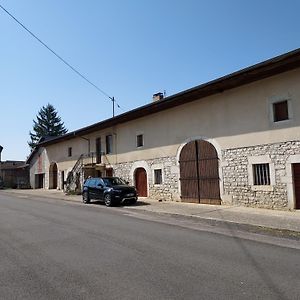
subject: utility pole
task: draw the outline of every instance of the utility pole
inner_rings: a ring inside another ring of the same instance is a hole
[[[0,164],[1,162],[1,153],[3,149],[3,148],[0,144]]]
[[[113,97],[110,99],[112,100],[113,112],[113,118],[115,115],[115,98]]]

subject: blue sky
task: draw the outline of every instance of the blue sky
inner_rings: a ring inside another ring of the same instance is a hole
[[[99,1],[17,0],[0,0],[1,4],[42,40],[90,80],[110,95],[115,97],[122,109],[116,110],[117,114],[150,103],[153,93],[165,90],[168,96],[300,47],[299,35],[300,31],[300,0],[251,0],[221,0],[199,1],[189,0],[115,0]],[[4,12],[0,9],[0,143],[3,147],[2,160],[25,159],[29,153],[28,141],[33,122],[39,109],[48,103],[54,105],[69,131],[112,117],[111,101],[84,81],[35,40]]]

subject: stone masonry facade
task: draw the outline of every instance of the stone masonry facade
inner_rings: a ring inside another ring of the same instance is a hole
[[[145,169],[147,173],[148,189],[148,197],[159,200],[180,201],[180,196],[178,193],[179,169],[176,159],[176,157],[164,157],[160,158],[154,159],[144,161],[147,167]],[[114,175],[122,178],[128,181],[132,185],[134,185],[134,174],[135,162],[127,162],[113,165]],[[154,184],[154,169],[162,169],[162,184]],[[139,165],[136,166],[139,167]]]
[[[300,155],[300,140],[280,143],[259,145],[248,147],[230,149],[222,150],[222,160],[221,158],[223,189],[221,192],[222,198],[222,204],[226,204],[251,207],[255,207],[279,209],[288,209],[288,205],[287,184],[284,179],[287,176],[286,171],[287,162],[290,156],[295,155]],[[148,184],[148,196],[154,199],[174,201],[180,201],[179,180],[179,166],[176,157],[164,157],[145,161],[148,168],[146,168]],[[268,163],[270,167],[270,177],[273,179],[270,186],[254,186],[250,176],[253,176],[251,160],[257,157],[265,157],[266,161],[261,161],[258,163]],[[135,162],[128,162],[114,165],[114,174],[130,182],[134,186],[134,166]],[[163,180],[162,184],[154,184],[154,169],[162,169],[162,174]]]
[[[287,185],[284,179],[286,177],[287,161],[291,155],[300,155],[300,141],[291,141],[282,143],[260,145],[249,147],[223,150],[222,153],[223,165],[222,169],[224,194],[231,196],[225,199],[231,199],[222,204],[226,204],[255,207],[282,209],[286,209],[288,206]],[[265,161],[270,164],[270,177],[273,177],[275,182],[268,190],[261,186],[254,189],[251,183],[251,164],[249,164],[250,158],[260,157],[264,156],[269,158],[269,161]]]

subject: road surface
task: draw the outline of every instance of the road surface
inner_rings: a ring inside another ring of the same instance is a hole
[[[103,205],[87,205],[59,200],[8,194],[0,191],[0,299],[164,299],[300,299],[300,242],[257,235],[249,235],[235,232],[230,228],[225,231],[195,223],[193,219],[182,219],[153,214],[136,212],[124,207],[108,208]]]

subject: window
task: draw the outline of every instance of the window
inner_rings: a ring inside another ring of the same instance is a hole
[[[88,179],[88,181],[86,183],[87,186],[90,187],[96,187],[96,179]]]
[[[270,174],[269,165],[268,163],[265,163],[261,164],[253,164],[253,184],[256,185],[270,185]]]
[[[96,138],[96,162],[97,164],[101,163],[101,138]]]
[[[284,101],[273,103],[273,114],[274,122],[278,122],[280,121],[287,120],[289,119],[288,106],[288,101],[286,100]]]
[[[107,135],[106,138],[106,153],[108,154],[112,153],[112,149],[113,143],[112,135]]]
[[[248,183],[252,191],[265,191],[270,192],[274,191],[274,186],[276,185],[275,174],[275,167],[274,163],[269,155],[259,155],[255,156],[248,156]]]
[[[154,172],[154,184],[162,184],[162,169],[155,169]]]
[[[137,147],[142,147],[144,145],[143,134],[140,134],[136,136],[136,143]]]
[[[68,157],[71,157],[72,155],[72,147],[69,147],[68,150]]]

